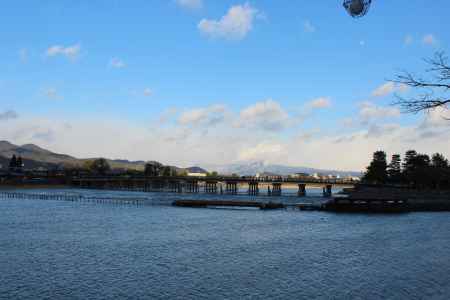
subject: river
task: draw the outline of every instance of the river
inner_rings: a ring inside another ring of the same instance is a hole
[[[287,210],[263,211],[252,209],[204,209],[178,208],[167,205],[120,205],[38,200],[0,199],[0,298],[11,299],[284,299],[450,299],[450,213],[415,213],[391,215],[341,214]],[[143,193],[68,190],[64,192],[134,197]],[[154,193],[149,197],[170,202],[174,195]]]

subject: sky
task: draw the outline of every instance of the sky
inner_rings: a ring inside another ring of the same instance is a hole
[[[430,154],[438,151],[450,157],[450,122],[442,118],[450,114],[443,109],[426,114],[406,115],[390,104],[395,100],[395,95],[411,96],[415,91],[386,81],[403,69],[422,75],[426,67],[422,59],[432,57],[436,51],[448,51],[450,39],[449,1],[398,0],[388,1],[374,0],[368,16],[354,20],[345,11],[340,0],[307,1],[267,0],[240,1],[216,0],[86,0],[74,1],[64,0],[3,1],[0,13],[0,138],[17,144],[34,143],[53,151],[81,157],[123,158],[133,160],[154,160],[183,167],[206,164],[224,164],[248,161],[343,170],[363,170],[375,150],[383,149],[390,155],[412,149]]]

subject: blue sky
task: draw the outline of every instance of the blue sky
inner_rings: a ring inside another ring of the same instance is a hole
[[[394,92],[411,93],[395,86],[387,86],[375,92],[401,68],[419,72],[424,69],[422,58],[432,56],[435,51],[447,50],[450,39],[448,13],[450,5],[449,1],[374,1],[369,14],[361,19],[351,19],[343,9],[341,1],[282,1],[264,0],[244,1],[194,0],[108,1],[12,1],[4,3],[0,15],[0,67],[0,103],[1,137],[17,143],[31,142],[78,156],[105,156],[150,160],[155,159],[180,165],[223,163],[249,159],[292,164],[347,169],[362,168],[376,148],[382,147],[391,152],[402,152],[411,146],[423,151],[438,151],[449,154],[448,143],[433,143],[437,149],[430,149],[416,138],[400,142],[393,134],[404,136],[424,128],[446,134],[448,129],[430,116],[402,116],[390,105]],[[314,153],[335,147],[330,159],[319,160]],[[358,152],[355,158],[341,159],[337,153],[352,149]]]

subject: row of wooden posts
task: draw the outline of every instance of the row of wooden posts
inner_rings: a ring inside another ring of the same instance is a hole
[[[71,183],[74,185],[81,188],[102,189],[153,192],[159,192],[164,191],[180,193],[200,193],[200,185],[198,181],[128,181],[124,180],[116,181],[86,180],[81,180]],[[203,192],[209,194],[224,194],[237,195],[239,192],[239,183],[235,181],[231,182],[227,182],[205,181],[203,185]],[[277,182],[267,186],[267,196],[282,196],[282,183]],[[248,182],[248,189],[246,194],[254,196],[261,194],[258,181]],[[302,197],[306,196],[306,184],[298,184],[297,196]],[[323,189],[323,195],[329,198],[332,194],[332,184],[327,184]]]
[[[70,194],[39,193],[31,193],[9,192],[0,192],[0,199],[19,199],[26,200],[24,199],[41,200],[66,201],[74,202],[97,203],[102,204],[104,203],[113,204],[144,205],[145,204],[160,204],[160,201],[154,199],[142,198],[110,197],[85,196]]]

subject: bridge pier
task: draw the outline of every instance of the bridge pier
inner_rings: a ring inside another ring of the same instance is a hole
[[[248,185],[249,185],[248,192],[249,195],[258,195],[259,193],[259,187],[258,182],[252,181],[254,182],[249,182]]]
[[[169,181],[169,188],[170,192],[177,192],[178,190],[178,186],[179,182],[177,181]]]
[[[209,181],[205,182],[205,193],[214,194],[218,193],[217,192],[217,182],[213,181]]]
[[[237,182],[233,181],[234,182],[226,182],[226,193],[229,194],[233,194],[233,195],[237,194],[238,190]]]
[[[198,181],[189,181],[186,183],[187,187],[187,192],[192,193],[197,193],[199,192],[199,188]]]
[[[282,192],[281,188],[282,184],[280,183],[273,183],[272,186],[272,190],[271,195],[274,196],[281,196],[281,190]]]
[[[326,185],[323,189],[323,196],[326,197],[331,197],[332,195],[332,186],[333,185],[330,184]]]
[[[298,184],[298,195],[299,197],[303,197],[306,196],[306,184]]]

